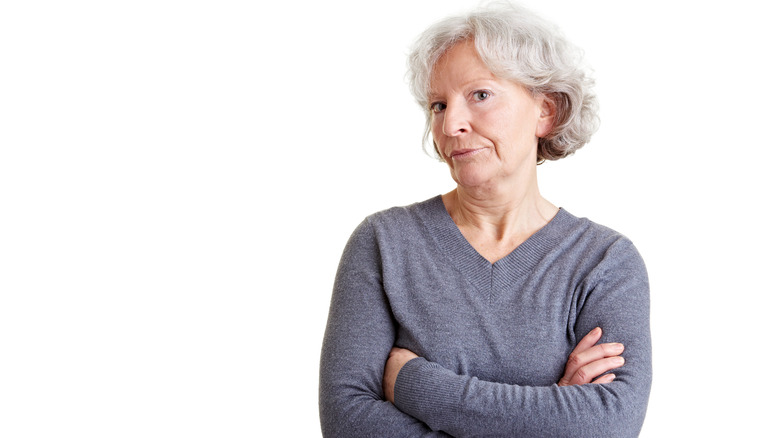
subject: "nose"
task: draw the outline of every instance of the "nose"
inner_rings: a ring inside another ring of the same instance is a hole
[[[468,133],[470,129],[470,117],[469,112],[465,104],[457,102],[449,102],[444,111],[444,119],[442,128],[445,135],[453,137]]]

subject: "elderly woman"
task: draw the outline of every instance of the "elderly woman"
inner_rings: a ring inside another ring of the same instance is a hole
[[[648,282],[642,259],[629,239],[616,232],[570,213],[541,197],[537,184],[536,164],[568,156],[588,141],[597,124],[592,84],[581,68],[578,52],[549,24],[525,10],[504,6],[444,20],[423,33],[410,56],[411,89],[427,113],[427,124],[438,156],[446,163],[457,186],[453,191],[416,204],[375,213],[361,223],[348,242],[337,274],[321,358],[320,409],[323,434],[328,437],[505,436],[596,437],[638,436],[645,414],[651,379]]]

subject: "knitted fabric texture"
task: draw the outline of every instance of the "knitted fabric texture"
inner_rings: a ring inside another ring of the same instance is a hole
[[[438,196],[427,201],[374,214],[361,223],[348,241],[337,273],[321,357],[320,380],[320,418],[324,437],[506,436],[555,437],[637,437],[645,415],[651,383],[651,348],[649,322],[649,287],[644,263],[633,244],[623,235],[561,209],[553,219],[503,259],[491,264],[467,243]],[[602,342],[623,342],[625,365],[613,371],[617,378],[612,383],[557,387],[568,357],[578,342],[595,326],[603,329]],[[395,384],[395,405],[383,400],[382,379],[388,352],[394,346],[406,348],[421,356],[404,365]]]

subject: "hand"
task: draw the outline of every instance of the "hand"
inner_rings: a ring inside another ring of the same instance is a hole
[[[392,404],[394,401],[394,386],[398,375],[402,367],[410,360],[419,357],[414,353],[404,348],[393,347],[390,352],[386,365],[383,378],[383,388],[386,400],[390,401]]]
[[[581,340],[569,356],[563,377],[558,381],[558,386],[580,385],[590,383],[608,383],[614,380],[615,374],[608,374],[592,380],[598,376],[608,371],[622,366],[625,361],[620,355],[625,347],[619,343],[596,344],[602,335],[602,330],[597,326]]]

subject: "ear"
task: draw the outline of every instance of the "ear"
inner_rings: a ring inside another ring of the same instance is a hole
[[[537,98],[537,103],[540,109],[540,113],[536,129],[536,138],[542,138],[549,134],[553,129],[556,117],[556,108],[555,101],[546,95],[541,94]]]

